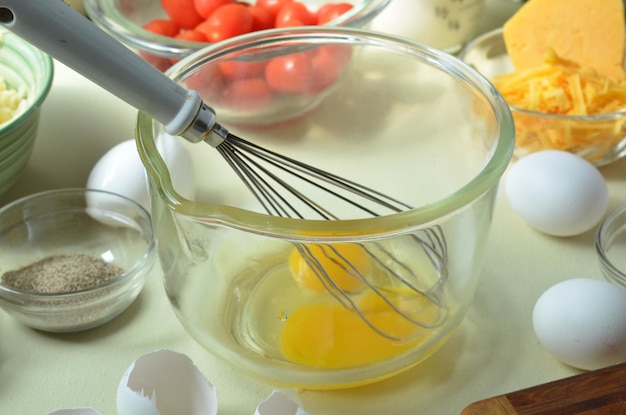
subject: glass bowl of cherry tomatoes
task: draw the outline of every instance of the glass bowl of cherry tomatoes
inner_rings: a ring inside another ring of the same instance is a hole
[[[188,89],[197,91],[218,115],[220,123],[228,126],[229,130],[244,136],[250,132],[270,131],[278,125],[285,127],[299,123],[300,119],[307,116],[329,96],[342,87],[349,71],[355,65],[354,56],[360,50],[351,44],[351,38],[347,37],[341,42],[328,43],[338,28],[302,26],[259,31],[237,36],[212,44],[182,59],[167,70],[166,74],[177,81],[184,76],[183,85]]]
[[[332,26],[363,27],[373,19],[391,0],[182,0],[84,0],[84,8],[89,18],[97,25],[159,69],[165,71],[180,59],[211,44],[251,32],[286,27],[319,25]]]

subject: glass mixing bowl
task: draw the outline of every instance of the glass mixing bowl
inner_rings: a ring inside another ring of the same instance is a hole
[[[302,28],[253,34],[216,45],[189,56],[167,74],[182,85],[197,84],[197,73],[233,59],[279,56],[303,52],[313,56],[322,48],[337,48],[350,56],[341,78],[314,108],[271,125],[249,111],[243,120],[230,114],[220,121],[234,133],[263,146],[379,190],[415,207],[404,212],[368,218],[346,211],[341,220],[290,219],[268,215],[216,150],[207,144],[192,144],[166,134],[160,124],[140,113],[137,121],[137,145],[148,175],[154,225],[167,295],[185,329],[203,346],[233,366],[269,382],[311,389],[348,387],[377,381],[408,369],[434,353],[460,324],[472,300],[481,271],[497,186],[511,158],[514,145],[514,127],[509,109],[495,89],[479,74],[449,54],[403,39],[358,29]],[[193,177],[180,177],[157,150],[159,140],[181,140],[191,153]],[[332,207],[339,201],[319,200],[321,204]],[[174,176],[193,187],[175,185]],[[315,264],[327,273],[311,272]],[[352,265],[359,275],[346,271]]]

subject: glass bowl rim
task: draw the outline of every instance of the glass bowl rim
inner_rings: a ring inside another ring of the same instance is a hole
[[[5,212],[27,202],[51,197],[64,196],[85,195],[90,193],[106,195],[123,202],[130,206],[146,220],[147,226],[141,229],[143,235],[149,243],[143,255],[136,260],[133,265],[115,278],[98,285],[69,293],[35,293],[8,287],[0,282],[0,300],[11,301],[10,297],[28,300],[36,299],[57,300],[80,297],[84,295],[98,292],[116,286],[122,287],[139,277],[143,279],[147,277],[145,271],[150,269],[156,258],[156,243],[150,214],[142,205],[123,195],[100,189],[84,188],[61,188],[38,192],[20,198],[0,207],[0,218]]]
[[[377,45],[392,45],[402,51],[410,50],[421,54],[424,61],[457,77],[475,90],[487,101],[500,128],[500,135],[481,170],[471,180],[451,194],[431,204],[403,212],[379,217],[345,220],[317,220],[284,218],[245,210],[241,208],[192,201],[178,194],[174,188],[167,166],[158,153],[152,127],[152,119],[142,111],[138,113],[135,135],[138,150],[150,181],[155,179],[161,197],[165,200],[171,210],[187,216],[198,217],[209,217],[221,223],[246,231],[259,233],[258,223],[264,223],[264,235],[288,235],[292,238],[312,240],[311,235],[305,235],[303,231],[317,232],[321,230],[333,232],[332,240],[352,236],[358,231],[360,237],[395,233],[407,228],[407,223],[416,228],[426,226],[468,205],[496,186],[509,163],[514,152],[515,132],[512,115],[508,106],[495,87],[476,71],[453,56],[432,47],[398,36],[385,34],[364,29],[328,27],[275,29],[249,34],[207,47],[181,60],[165,73],[172,77],[202,56],[218,56],[231,50],[239,51],[246,45],[255,46],[273,41],[331,40],[336,39],[373,42]],[[322,241],[325,236],[318,236]]]
[[[615,222],[618,218],[622,219],[624,225],[626,225],[626,204],[623,204],[612,211],[601,223],[596,232],[594,240],[595,250],[602,268],[610,273],[612,277],[618,280],[622,283],[626,283],[626,270],[619,270],[608,257],[606,253],[606,249],[607,247],[605,241],[615,236],[612,232],[609,236],[607,232],[612,231],[612,226],[620,224]]]

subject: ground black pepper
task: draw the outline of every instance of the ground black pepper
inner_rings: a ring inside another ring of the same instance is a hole
[[[123,268],[107,262],[96,256],[81,254],[63,254],[49,256],[41,260],[14,271],[5,272],[1,278],[2,284],[13,289],[26,292],[48,294],[59,294],[76,292],[100,285],[115,278],[124,272]]]

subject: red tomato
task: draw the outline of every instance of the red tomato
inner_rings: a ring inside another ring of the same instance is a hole
[[[277,25],[276,24],[276,28],[294,27],[303,26],[304,24],[303,22],[297,19],[290,19],[284,21]]]
[[[194,6],[197,12],[203,19],[207,19],[216,9],[223,5],[230,3],[234,3],[236,0],[194,0]]]
[[[316,17],[303,3],[294,0],[283,5],[279,10],[276,16],[275,23],[275,27],[285,27],[283,23],[293,20],[298,20],[304,25],[316,25]]]
[[[311,94],[316,94],[322,91],[328,87],[334,84],[344,70],[347,62],[340,53],[345,51],[341,49],[337,49],[333,46],[321,46],[316,49],[316,53],[311,59],[313,71],[313,79],[309,91]]]
[[[143,26],[143,30],[144,29],[153,33],[164,36],[173,37],[177,35],[180,30],[179,26],[173,21],[169,19],[154,19]]]
[[[265,68],[267,61],[237,61],[233,60],[231,61],[225,61],[218,64],[221,73],[224,78],[232,81],[240,79],[251,78],[261,78],[264,76]]]
[[[274,19],[277,15],[280,9],[283,5],[294,0],[256,0],[256,5],[264,8],[268,10],[272,15]]]
[[[246,111],[254,111],[263,109],[272,103],[273,93],[263,78],[250,78],[248,79],[241,79],[227,83],[222,96],[222,102],[227,108]]]
[[[313,69],[310,57],[306,54],[301,52],[273,58],[269,61],[265,69],[265,77],[270,88],[275,91],[289,93],[301,93],[306,91],[310,88],[313,77]]]
[[[211,104],[219,103],[226,84],[218,67],[214,65],[204,67],[198,71],[189,76],[186,81],[186,85],[188,89],[197,91],[202,96],[203,100]]]
[[[198,31],[194,29],[189,29],[191,30],[186,30],[181,32],[177,35],[175,37],[176,39],[194,42],[207,42],[207,39],[204,33]]]
[[[352,9],[353,5],[349,3],[330,3],[323,6],[318,10],[316,14],[317,20],[317,25],[322,25],[331,21],[335,19],[349,10]]]
[[[345,69],[350,60],[352,56],[352,50],[350,46],[346,45],[327,45],[318,47],[318,53],[326,53],[331,55],[337,67],[341,70]]]
[[[247,6],[239,3],[230,3],[220,7],[212,13],[210,17],[195,28],[206,35],[208,41],[213,43],[250,32],[252,27],[252,16]]]
[[[139,56],[140,56],[145,60],[158,69],[163,72],[167,70],[172,64],[169,58],[161,57],[149,53],[143,52],[139,52]]]
[[[194,5],[194,0],[160,0],[162,6],[167,15],[182,29],[191,29],[193,28],[204,20],[197,12]]]
[[[274,27],[274,22],[275,18],[268,9],[260,6],[253,5],[248,8],[252,16],[252,27],[251,31],[254,31],[270,29]]]

